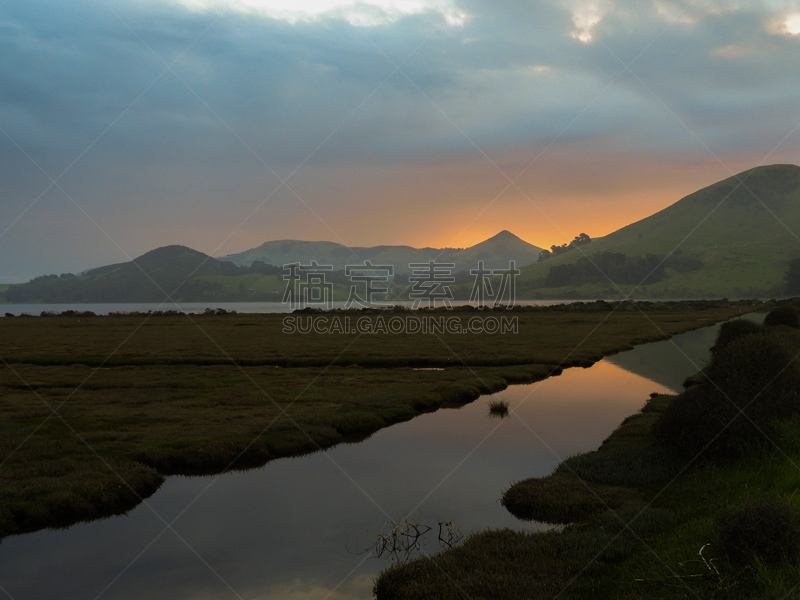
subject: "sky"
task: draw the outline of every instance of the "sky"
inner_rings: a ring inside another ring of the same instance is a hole
[[[549,1],[389,0],[0,0],[0,283],[21,282],[42,274],[72,272],[128,260],[160,246],[182,244],[218,257],[277,239],[326,240],[353,246],[388,244],[467,248],[505,229],[540,247],[566,242],[582,231],[596,238],[656,212],[696,190],[758,164],[800,163],[800,4],[795,0],[555,0]]]

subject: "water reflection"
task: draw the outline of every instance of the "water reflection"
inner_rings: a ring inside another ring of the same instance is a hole
[[[513,482],[534,475],[547,475],[563,457],[595,448],[623,418],[639,409],[652,391],[668,392],[666,387],[632,373],[606,360],[588,369],[571,369],[539,384],[512,387],[494,397],[484,397],[460,409],[442,410],[378,432],[363,443],[338,446],[325,453],[275,461],[260,469],[216,477],[171,477],[151,500],[122,517],[5,539],[0,545],[0,586],[16,600],[47,598],[159,599],[194,598],[253,598],[362,600],[371,597],[372,578],[390,563],[347,551],[348,541],[366,531],[380,531],[390,518],[396,520],[406,515],[429,525],[449,520],[465,534],[487,528],[512,527],[531,530],[540,526],[518,522],[499,505],[500,493]],[[513,416],[502,420],[486,419],[488,401],[507,401]],[[173,522],[173,531],[166,530],[163,521]]]
[[[640,345],[629,351],[605,358],[605,360],[662,385],[676,392],[683,391],[682,384],[686,377],[694,374],[707,365],[710,358],[709,348],[714,344],[720,324],[675,336],[669,341]],[[742,316],[742,318],[761,324],[765,318],[765,314],[751,313]]]

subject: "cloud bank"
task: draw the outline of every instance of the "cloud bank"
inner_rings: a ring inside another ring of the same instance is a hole
[[[237,251],[277,238],[324,239],[355,245],[386,243],[465,246],[508,228],[541,247],[569,239],[580,230],[598,236],[661,208],[685,194],[759,162],[796,162],[800,57],[800,15],[793,2],[717,2],[568,0],[530,3],[453,0],[320,0],[288,3],[282,0],[101,2],[11,1],[0,7],[0,168],[4,185],[0,216],[0,282],[24,279],[47,272],[72,271],[126,259],[167,243],[183,243],[216,255]]]

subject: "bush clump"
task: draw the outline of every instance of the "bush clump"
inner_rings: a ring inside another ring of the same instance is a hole
[[[735,319],[722,324],[718,332],[714,345],[710,350],[713,356],[734,341],[742,337],[756,333],[762,332],[762,327],[755,322],[744,319]]]
[[[636,492],[628,488],[591,483],[572,477],[557,473],[543,478],[530,478],[517,483],[504,492],[500,502],[512,515],[523,520],[533,520],[550,524],[568,524],[587,520],[608,509],[618,509],[630,502],[638,500]]]
[[[748,335],[733,341],[715,355],[706,370],[707,382],[692,386],[674,400],[663,412],[653,426],[654,438],[661,444],[674,449],[685,456],[696,456],[702,452],[712,458],[740,456],[747,446],[764,440],[764,434],[769,435],[776,421],[788,418],[800,411],[800,373],[793,363],[794,353],[789,348],[792,341],[784,336],[761,334]]]
[[[785,325],[796,329],[800,329],[800,312],[794,307],[789,305],[785,305],[776,308],[769,312],[765,318],[764,323],[765,326],[770,326]]]
[[[758,561],[768,565],[778,565],[785,560],[796,561],[800,556],[800,519],[794,514],[788,501],[783,498],[770,498],[752,502],[742,508],[724,513],[717,521],[717,536],[723,549],[732,563],[740,565],[751,564]]]

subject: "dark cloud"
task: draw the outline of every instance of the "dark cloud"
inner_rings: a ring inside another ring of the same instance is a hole
[[[31,232],[22,238],[0,237],[0,250],[19,266],[0,274],[0,279],[109,262],[107,234],[133,254],[180,239],[195,246],[216,228],[222,241],[280,182],[302,164],[291,180],[311,194],[303,202],[317,203],[333,168],[406,165],[449,157],[495,155],[530,147],[532,156],[552,142],[567,144],[581,158],[601,147],[614,154],[675,160],[708,147],[717,155],[769,153],[800,120],[797,109],[800,36],[776,35],[768,25],[782,13],[753,1],[725,11],[709,0],[692,6],[663,2],[459,2],[458,7],[470,17],[464,26],[446,25],[440,12],[421,13],[373,27],[359,27],[335,18],[288,22],[233,10],[223,15],[192,10],[171,2],[103,2],[29,0],[0,7],[0,126],[0,173],[4,181],[0,233],[47,188],[48,180],[17,148],[16,143],[53,178],[69,167],[60,184],[104,230],[102,245],[86,247],[35,206],[13,226]],[[302,237],[304,205],[285,187],[263,206],[296,237]],[[581,21],[582,7],[606,6],[598,22]],[[344,213],[359,200],[359,181],[351,181],[354,204],[338,199]],[[454,181],[447,202],[458,210],[459,182]],[[59,190],[49,190],[53,201],[77,210]],[[33,242],[43,248],[35,261],[27,245]]]

